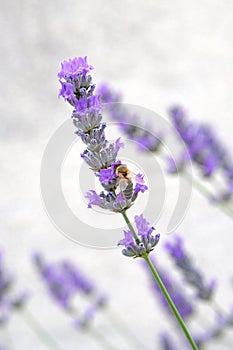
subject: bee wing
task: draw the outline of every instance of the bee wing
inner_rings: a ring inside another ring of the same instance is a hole
[[[123,179],[121,179],[119,182],[119,187],[122,192],[125,191],[126,187],[127,189],[128,183],[130,181]]]

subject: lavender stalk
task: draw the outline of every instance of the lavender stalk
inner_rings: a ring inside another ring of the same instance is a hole
[[[154,227],[149,227],[148,223],[142,215],[135,217],[138,234],[135,231],[125,211],[130,208],[137,198],[139,193],[144,193],[147,189],[142,174],[138,174],[134,183],[129,176],[127,166],[117,159],[118,150],[123,146],[118,138],[115,143],[111,144],[106,140],[104,130],[106,125],[102,122],[100,97],[93,94],[95,87],[92,81],[92,77],[88,73],[94,68],[87,63],[87,58],[79,57],[62,62],[62,68],[58,75],[61,85],[60,95],[74,107],[74,111],[72,116],[74,124],[77,128],[77,135],[81,137],[87,148],[81,155],[81,156],[93,171],[98,178],[104,190],[99,195],[93,189],[86,194],[89,201],[88,207],[90,208],[94,205],[122,214],[125,221],[128,226],[129,230],[124,232],[125,236],[118,244],[125,247],[121,252],[128,257],[139,257],[144,258],[150,269],[153,276],[170,307],[191,346],[194,350],[198,349],[184,322],[149,257],[149,253],[154,250],[160,238],[159,234],[153,235]],[[118,192],[120,185],[124,181],[124,186]]]

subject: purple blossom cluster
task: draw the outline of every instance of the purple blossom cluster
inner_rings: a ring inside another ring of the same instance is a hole
[[[94,95],[95,86],[92,83],[92,77],[88,74],[93,67],[88,65],[86,57],[71,59],[62,63],[61,70],[58,74],[62,87],[59,94],[75,108],[72,115],[73,122],[77,129],[76,133],[82,140],[85,144],[86,148],[81,156],[98,178],[103,189],[99,195],[95,190],[91,190],[86,193],[86,197],[88,200],[88,207],[96,206],[116,212],[123,213],[130,208],[137,198],[139,193],[144,193],[148,188],[144,181],[144,176],[138,172],[133,180],[127,165],[122,163],[117,157],[119,150],[124,146],[119,137],[114,143],[108,142],[105,136],[105,132],[106,124],[102,122],[101,108],[101,104],[99,95]],[[129,256],[143,256],[153,250],[159,239],[159,235],[153,236],[152,231],[145,219],[141,216],[136,216],[135,221],[138,231],[138,237],[135,237],[135,232],[132,230],[125,232],[125,237],[119,244],[124,245],[123,254]],[[109,93],[106,86],[100,89],[105,96]],[[111,98],[109,94],[108,101]]]
[[[130,257],[142,257],[150,253],[158,243],[160,238],[160,234],[152,235],[154,228],[149,226],[149,224],[145,218],[141,215],[139,216],[135,216],[134,220],[137,228],[137,236],[136,238],[132,230],[124,231],[124,238],[119,243],[119,245],[123,245],[125,247],[122,251],[123,255]]]
[[[224,144],[218,138],[209,125],[200,124],[189,119],[187,113],[183,108],[177,106],[170,109],[169,113],[174,126],[187,147],[189,154],[192,160],[198,167],[204,177],[211,177],[220,173],[224,180],[225,186],[225,190],[213,198],[216,200],[223,201],[228,200],[232,197],[233,191],[233,160],[229,154]],[[187,158],[183,152],[176,161],[177,170],[172,163],[172,160],[169,160],[169,166],[170,172],[174,172],[182,170],[185,167]]]
[[[102,83],[97,90],[103,103],[108,104],[107,109],[110,117],[113,121],[117,122],[121,131],[130,139],[136,142],[140,150],[145,151],[157,152],[159,150],[164,133],[153,130],[151,124],[148,132],[148,126],[146,125],[139,127],[135,121],[139,121],[139,116],[134,113],[131,113],[127,107],[126,109],[122,103],[122,97],[120,93],[116,91],[106,83]]]
[[[87,63],[87,57],[79,57],[62,62],[61,66],[61,70],[58,74],[59,79],[62,86],[59,94],[75,108],[72,115],[73,122],[77,129],[76,133],[82,140],[85,144],[86,148],[81,155],[84,160],[95,173],[99,180],[104,190],[98,195],[95,190],[90,190],[85,196],[89,200],[88,207],[90,208],[94,205],[99,206],[102,208],[117,212],[128,209],[135,201],[139,192],[143,192],[148,188],[144,183],[143,177],[140,173],[136,176],[132,191],[127,190],[127,196],[125,191],[119,191],[119,177],[116,172],[117,166],[122,162],[117,159],[118,151],[124,146],[119,137],[114,143],[108,142],[105,136],[105,132],[106,124],[102,122],[100,95],[94,95],[95,86],[92,82],[92,76],[88,74],[93,67]],[[131,181],[128,181],[131,187]]]
[[[107,300],[105,294],[98,292],[96,287],[91,279],[76,266],[71,262],[67,260],[50,263],[46,262],[41,253],[34,253],[33,260],[39,273],[47,287],[51,296],[60,307],[67,312],[75,315],[74,324],[76,328],[80,325],[87,325],[94,316],[97,311],[106,304]],[[76,312],[74,304],[74,298],[81,293],[81,294],[94,297],[92,302],[85,310],[83,314],[76,318]]]
[[[210,300],[212,297],[215,290],[216,285],[216,281],[212,280],[207,283],[204,278],[201,271],[196,268],[193,263],[187,252],[185,251],[184,246],[183,240],[180,236],[176,235],[172,242],[171,240],[165,244],[165,247],[168,252],[178,268],[180,269],[184,277],[185,281],[196,289],[197,293],[197,297],[203,300]]]
[[[26,291],[16,294],[13,291],[15,280],[12,275],[9,274],[4,265],[3,256],[3,252],[1,249],[0,254],[0,326],[5,324],[8,320],[13,312],[24,306],[25,303],[28,295]]]

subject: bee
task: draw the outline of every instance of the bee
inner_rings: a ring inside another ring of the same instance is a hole
[[[133,192],[133,188],[132,175],[131,171],[127,168],[127,165],[123,164],[121,164],[116,167],[115,172],[117,176],[117,185],[118,185],[120,190],[124,195],[127,200],[131,199]]]

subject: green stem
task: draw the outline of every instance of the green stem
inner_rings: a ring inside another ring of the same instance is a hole
[[[158,285],[166,300],[167,301],[170,308],[177,320],[187,339],[193,350],[198,350],[198,348],[193,339],[179,312],[176,307],[171,298],[158,273],[154,266],[149,258],[148,254],[147,254],[142,258],[144,258],[148,265],[151,271],[154,278]],[[125,211],[121,212],[131,232],[132,230],[136,242],[137,244],[139,240],[137,235]]]
[[[55,349],[59,350],[63,350],[62,349],[58,344],[56,341],[47,331],[35,318],[29,311],[24,309],[20,312],[19,313],[19,314],[24,320],[27,323],[29,327],[33,329],[34,331],[44,343],[45,345],[46,343],[47,347],[53,350]]]
[[[156,269],[149,258],[148,254],[147,256],[144,257],[144,258],[148,265],[151,271],[154,278],[157,283],[167,302],[169,306],[177,320],[185,335],[193,350],[198,350],[198,348],[193,339],[190,333],[181,316],[171,298],[159,275]]]
[[[121,213],[123,216],[131,232],[133,233],[134,237],[135,240],[137,244],[140,242],[140,241],[130,221],[127,215],[125,210],[122,210]]]

